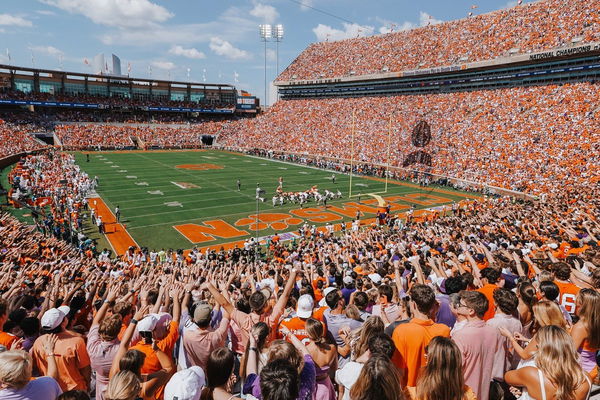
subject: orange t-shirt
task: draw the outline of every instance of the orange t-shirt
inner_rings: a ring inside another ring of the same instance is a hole
[[[309,338],[305,329],[306,325],[306,320],[298,317],[294,317],[292,318],[288,318],[281,321],[279,325],[284,326],[289,329],[290,333],[294,335],[301,341]],[[277,332],[277,339],[282,339],[283,337],[280,327]]]
[[[410,322],[398,325],[393,332],[392,339],[395,345],[396,349],[392,358],[392,362],[402,371],[402,386],[416,386],[416,382],[422,367],[426,365],[425,348],[433,338],[437,336],[450,337],[450,329],[447,325],[435,323],[431,320],[425,320],[414,318]]]
[[[9,349],[13,342],[17,340],[19,338],[16,336],[6,332],[0,331],[0,345],[1,345],[5,346],[7,350]]]
[[[576,306],[576,298],[581,288],[574,284],[570,282],[555,280],[554,283],[558,286],[559,290],[559,296],[558,300],[560,305],[564,307],[569,314],[574,314]]]
[[[485,295],[489,303],[487,311],[484,315],[483,320],[486,321],[494,317],[495,313],[495,302],[493,298],[493,291],[499,287],[495,284],[487,284],[482,287],[476,290]]]
[[[58,377],[57,381],[63,391],[76,390],[88,391],[88,385],[80,370],[90,366],[90,361],[85,342],[81,336],[68,331],[57,333],[58,340],[55,346],[54,351],[58,372]],[[46,375],[48,366],[47,364],[46,353],[43,348],[43,342],[46,340],[45,335],[41,335],[34,343],[30,352],[35,366],[39,370],[42,375]]]
[[[155,351],[152,349],[152,345],[141,341],[129,349],[134,349],[143,352],[146,356],[141,371],[142,374],[150,374],[161,370],[162,368]],[[178,331],[179,327],[179,323],[176,321],[171,321],[168,330],[166,337],[159,341],[157,345],[166,355],[172,358],[173,351],[179,335]],[[155,392],[155,399],[163,399],[165,384]]]

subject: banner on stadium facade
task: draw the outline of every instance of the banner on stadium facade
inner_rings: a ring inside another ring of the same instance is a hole
[[[183,112],[190,112],[209,113],[230,114],[234,113],[234,109],[217,109],[195,108],[188,108],[166,107],[144,107],[149,111],[160,111]]]
[[[19,105],[31,105],[35,106],[58,107],[83,108],[90,109],[107,109],[111,106],[103,104],[89,104],[83,103],[61,102],[37,101],[13,100],[9,99],[0,99],[0,104]],[[213,113],[224,114],[234,114],[234,109],[218,109],[196,108],[159,107],[142,107],[142,109],[149,111],[162,111],[185,112]]]
[[[19,105],[32,105],[36,106],[59,107],[68,107],[85,108],[96,109],[101,108],[101,105],[97,104],[74,103],[66,102],[58,102],[36,101],[12,100],[0,99],[0,104]]]

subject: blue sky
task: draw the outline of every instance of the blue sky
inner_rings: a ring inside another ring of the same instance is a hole
[[[188,68],[191,82],[229,83],[264,98],[264,45],[259,39],[258,25],[262,23],[284,24],[285,36],[279,47],[280,72],[310,43],[327,39],[332,40],[386,32],[394,25],[394,30],[407,29],[431,22],[445,21],[463,18],[471,11],[479,14],[513,5],[517,1],[501,0],[423,0],[419,1],[393,0],[364,1],[360,0],[226,0],[217,1],[196,0],[2,0],[0,11],[0,63],[7,63],[10,53],[10,64],[31,67],[33,58],[36,67],[79,72],[92,72],[91,67],[83,63],[85,57],[91,62],[96,54],[103,53],[109,58],[112,52],[122,58],[122,72],[127,73],[127,64],[131,65],[131,76],[148,78],[152,69],[152,77],[187,81]],[[275,43],[267,43],[268,81],[273,80],[276,74]],[[297,2],[317,8],[340,17],[348,22],[315,11]],[[478,5],[473,11],[471,5]]]

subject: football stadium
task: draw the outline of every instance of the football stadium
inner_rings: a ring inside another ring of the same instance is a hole
[[[242,1],[232,6],[186,4],[153,0],[39,0],[39,5],[12,4],[0,13],[0,35],[7,47],[0,64],[0,400],[223,400],[242,399],[277,400],[580,400],[600,397],[600,0],[550,0],[448,4],[435,0],[409,5],[280,0]],[[127,67],[116,54],[105,60],[106,49],[127,53]],[[393,22],[413,13],[421,22]],[[189,19],[196,11],[208,19],[201,23]]]

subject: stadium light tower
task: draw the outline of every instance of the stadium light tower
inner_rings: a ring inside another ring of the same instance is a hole
[[[272,36],[274,40],[275,38],[276,44],[276,77],[278,76],[279,72],[279,44],[282,40],[284,36],[284,28],[282,24],[278,24],[273,26]],[[278,97],[278,90],[277,92],[277,99]]]
[[[272,36],[272,26],[269,24],[262,24],[258,26],[261,39],[264,43],[264,93],[265,91],[264,104],[266,107],[267,103],[267,42]]]

